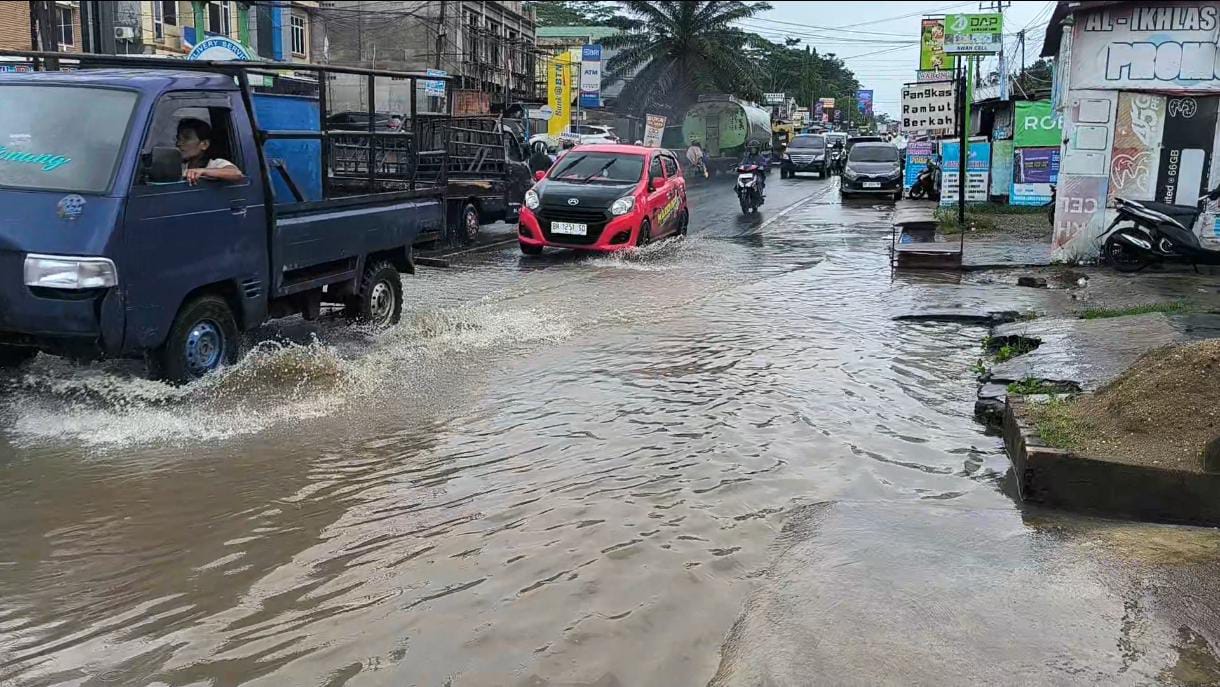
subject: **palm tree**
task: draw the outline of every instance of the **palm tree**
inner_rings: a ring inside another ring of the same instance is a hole
[[[732,0],[619,0],[624,9],[639,20],[642,28],[632,32],[614,35],[603,40],[604,47],[620,50],[607,62],[607,79],[612,82],[621,80],[626,82],[619,98],[620,108],[635,113],[666,111],[680,111],[695,100],[700,92],[718,92],[757,97],[756,66],[744,49],[757,39],[732,25],[735,21],[751,17],[771,7],[765,2],[749,3]]]

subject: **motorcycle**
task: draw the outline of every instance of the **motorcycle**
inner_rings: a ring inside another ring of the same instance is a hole
[[[942,175],[939,163],[931,158],[924,169],[919,172],[909,192],[909,197],[913,199],[926,198],[936,201],[940,200]]]
[[[761,181],[762,169],[757,165],[751,164],[739,166],[736,171],[738,176],[735,188],[743,214],[756,213],[763,200],[761,188]]]
[[[1220,265],[1220,250],[1204,247],[1192,228],[1205,208],[1207,201],[1220,198],[1220,188],[1199,199],[1195,206],[1175,205],[1163,203],[1116,198],[1114,205],[1119,215],[1099,238],[1103,245],[1102,257],[1117,270],[1126,273],[1139,271],[1152,264],[1170,261],[1194,264]],[[1120,226],[1125,221],[1131,223]]]
[[[837,145],[830,148],[827,163],[826,172],[828,175],[841,174],[845,160],[845,155],[842,147]]]

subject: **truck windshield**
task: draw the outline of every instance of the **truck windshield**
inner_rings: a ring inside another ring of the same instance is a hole
[[[825,140],[822,136],[816,135],[801,135],[795,137],[789,146],[791,148],[815,148],[820,149],[825,147]]]
[[[642,175],[644,157],[639,155],[624,155],[609,153],[590,153],[572,152],[563,157],[556,165],[555,170],[550,174],[550,179],[576,183],[594,182],[631,183],[639,181]]]
[[[0,187],[96,193],[103,192],[109,187],[137,97],[135,92],[111,89],[40,85],[0,84]]]

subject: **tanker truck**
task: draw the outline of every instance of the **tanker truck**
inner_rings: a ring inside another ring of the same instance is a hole
[[[753,139],[764,153],[768,152],[771,145],[772,136],[770,112],[729,95],[701,95],[697,103],[690,108],[684,118],[682,130],[684,142],[688,145],[697,140],[708,154],[710,173],[722,172],[734,169],[745,150],[746,144]]]

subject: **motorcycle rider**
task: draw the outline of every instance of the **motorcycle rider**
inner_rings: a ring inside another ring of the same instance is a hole
[[[757,140],[751,139],[747,144],[741,160],[739,166],[755,165],[759,168],[755,173],[758,179],[760,196],[765,198],[765,173],[767,162],[766,158],[761,153],[761,146]]]

